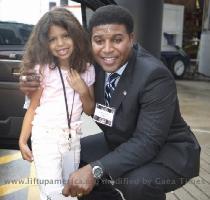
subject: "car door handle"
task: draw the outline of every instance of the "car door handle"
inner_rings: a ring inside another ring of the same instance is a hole
[[[16,59],[16,54],[14,53],[10,53],[9,56],[10,59]]]
[[[20,68],[12,68],[12,72],[11,72],[13,76],[20,76],[21,72],[20,74]]]

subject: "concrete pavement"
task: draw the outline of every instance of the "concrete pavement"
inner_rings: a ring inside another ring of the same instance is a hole
[[[180,105],[182,114],[185,120],[190,125],[198,140],[201,146],[200,175],[197,177],[191,180],[185,186],[175,191],[167,194],[167,200],[210,200],[210,81],[201,82],[203,81],[177,81],[177,87]]]

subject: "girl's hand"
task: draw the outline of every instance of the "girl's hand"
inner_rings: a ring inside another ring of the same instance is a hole
[[[70,71],[68,73],[67,80],[69,84],[75,91],[81,95],[83,95],[87,93],[88,92],[88,88],[86,84],[82,78],[81,78],[79,73],[75,70],[74,69],[70,69]]]
[[[28,145],[23,143],[19,143],[19,146],[22,156],[23,159],[28,161],[31,162],[33,161],[33,157],[32,152],[28,146]]]

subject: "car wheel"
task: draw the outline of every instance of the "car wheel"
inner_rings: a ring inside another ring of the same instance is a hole
[[[166,59],[162,56],[161,55],[161,60],[164,65],[167,66],[168,65]]]
[[[170,66],[172,72],[175,77],[176,78],[180,79],[183,78],[184,75],[186,71],[187,65],[186,67],[186,63],[183,57],[179,56],[178,56],[174,58],[171,63]]]

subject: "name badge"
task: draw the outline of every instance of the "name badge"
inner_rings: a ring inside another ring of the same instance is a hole
[[[99,123],[103,124],[107,126],[112,127],[113,121],[114,116],[116,109],[112,107],[108,107],[104,105],[96,103],[96,106],[93,118],[94,120],[95,121]]]

